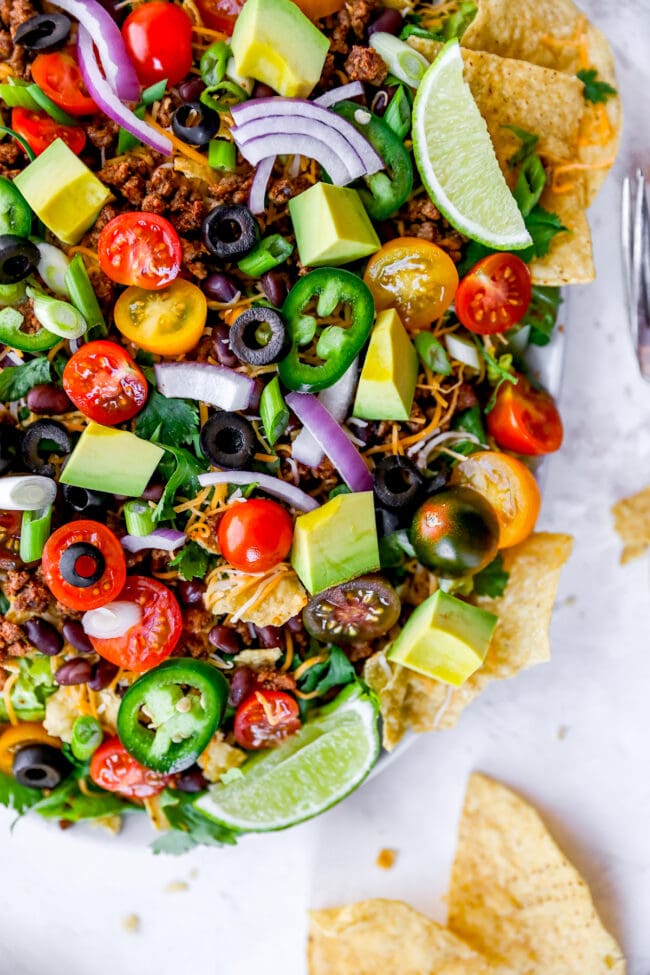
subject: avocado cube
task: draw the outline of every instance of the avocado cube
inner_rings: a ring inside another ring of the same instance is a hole
[[[354,416],[370,420],[408,420],[411,414],[418,372],[418,359],[416,351],[395,309],[388,309],[379,314],[372,332],[366,356],[361,373],[353,409]]]
[[[320,182],[289,201],[289,209],[293,224],[301,263],[305,266],[314,267],[323,265],[336,266],[360,259],[376,252],[381,246],[379,239],[356,190]]]
[[[157,445],[141,439],[132,433],[104,426],[91,422],[82,434],[67,463],[60,478],[61,483],[83,488],[128,496],[140,497],[165,452]]]
[[[247,0],[236,20],[231,42],[237,75],[251,77],[270,86],[281,95],[288,97],[307,97],[320,78],[330,42],[291,0]]]
[[[408,620],[387,654],[387,658],[417,672],[457,687],[461,686],[483,663],[498,620],[497,616],[442,591],[438,590],[418,607]]]
[[[373,496],[372,491],[338,495],[319,508],[298,517],[295,524],[291,562],[297,574],[309,592],[313,594],[366,573],[376,571],[380,564]]]
[[[13,181],[32,209],[50,231],[66,244],[76,244],[83,235],[95,222],[103,206],[113,195],[61,139],[57,139],[28,165]]]

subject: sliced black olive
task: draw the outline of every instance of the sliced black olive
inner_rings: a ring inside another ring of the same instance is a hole
[[[40,261],[40,254],[36,245],[29,240],[12,234],[2,234],[0,238],[0,284],[13,284],[25,279],[34,271]]]
[[[79,588],[87,588],[96,584],[103,576],[106,566],[103,554],[96,546],[85,542],[79,542],[71,545],[62,553],[59,563],[59,569],[62,577],[69,584]]]
[[[271,308],[260,306],[250,308],[238,317],[231,327],[229,334],[229,342],[231,350],[242,362],[255,366],[262,366],[277,362],[284,358],[290,348],[290,341],[285,324],[279,314]]]
[[[15,466],[17,460],[20,455],[20,444],[21,436],[19,430],[7,423],[2,423],[0,426],[0,475],[11,469]]]
[[[44,476],[53,477],[55,473],[54,465],[45,461],[43,455],[47,455],[54,453],[65,455],[69,454],[72,448],[71,438],[67,428],[57,421],[46,419],[33,422],[24,432],[22,443],[22,454],[24,463],[31,471]]]
[[[65,505],[69,513],[92,518],[96,520],[96,516],[105,511],[110,495],[71,485],[61,485]]]
[[[174,113],[172,119],[172,131],[177,137],[187,144],[198,147],[206,146],[217,133],[220,127],[220,115],[197,100],[179,106]]]
[[[256,447],[256,436],[251,423],[237,413],[225,411],[221,411],[210,417],[201,430],[200,439],[201,450],[214,466],[235,469],[244,468],[253,457]]]
[[[240,258],[249,253],[256,245],[259,239],[259,228],[256,220],[248,208],[244,206],[235,204],[225,204],[216,207],[208,214],[203,223],[202,229],[204,241],[208,249],[222,260],[231,260]]]
[[[26,745],[14,753],[12,769],[14,778],[22,785],[38,789],[53,789],[71,772],[71,767],[59,749],[49,745]]]
[[[380,507],[375,507],[375,513],[377,530],[380,537],[386,536],[391,534],[403,527],[402,520],[395,511]]]
[[[376,497],[382,506],[388,509],[397,510],[414,505],[423,492],[424,482],[422,475],[415,465],[404,456],[392,455],[382,459],[377,466],[374,473],[374,488]]]
[[[411,531],[411,541],[419,561],[443,577],[458,578],[475,574],[491,562],[497,553],[499,541],[499,524],[493,507],[483,496],[470,488],[454,487],[434,493],[424,501],[414,515]]]
[[[62,14],[44,14],[34,16],[20,25],[17,29],[14,36],[14,42],[34,51],[43,51],[54,48],[64,43],[70,34],[71,22],[68,17]]]
[[[347,643],[372,640],[387,633],[398,620],[401,606],[399,598],[394,588],[380,576],[370,575],[357,578],[326,590],[313,597],[303,611],[303,621],[306,629],[315,639],[329,643]]]

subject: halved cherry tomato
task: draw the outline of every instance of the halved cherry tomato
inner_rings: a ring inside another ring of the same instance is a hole
[[[101,269],[110,279],[120,284],[135,286],[148,290],[159,290],[174,282],[179,272],[182,260],[182,248],[178,234],[170,222],[162,217],[151,213],[134,211],[116,216],[102,229],[98,239],[97,249]]]
[[[31,111],[19,107],[12,110],[11,123],[12,128],[25,139],[35,154],[39,155],[53,143],[56,139],[61,138],[76,155],[82,151],[86,142],[86,136],[84,130],[81,126],[69,126],[60,124],[43,111]]]
[[[128,753],[116,735],[105,740],[94,753],[90,765],[90,777],[96,785],[108,791],[117,793],[128,798],[147,799],[158,794],[166,787],[170,780],[169,776],[144,767]]]
[[[195,285],[179,277],[168,287],[160,291],[152,291],[137,287],[126,288],[115,304],[114,313],[115,324],[124,337],[144,350],[165,356],[180,355],[193,349],[201,339],[207,316],[207,303],[203,292]]]
[[[455,298],[456,315],[467,329],[478,334],[492,334],[506,331],[522,319],[529,307],[531,298],[531,276],[527,266],[518,256],[508,253],[496,253],[480,260],[460,282]]]
[[[435,244],[417,237],[401,237],[389,242],[370,258],[363,279],[372,292],[377,312],[392,307],[396,309],[404,324],[413,328],[424,328],[442,315],[453,301],[458,284],[458,274],[455,266],[448,254]]]
[[[543,389],[535,389],[523,375],[518,375],[517,383],[504,383],[499,389],[494,407],[487,415],[488,430],[501,448],[525,455],[542,455],[556,451],[561,445],[563,437],[563,429],[560,415],[552,396]]]
[[[79,66],[69,50],[38,54],[31,66],[32,79],[52,101],[71,115],[80,116],[93,114],[99,111],[98,107],[87,92]]]
[[[181,7],[175,4],[154,0],[138,7],[127,17],[122,27],[122,33],[128,53],[142,85],[148,86],[166,78],[169,85],[175,85],[187,75],[192,66],[192,21]]]
[[[520,460],[498,451],[477,451],[455,466],[450,483],[472,488],[487,499],[495,510],[499,524],[499,548],[506,548],[517,544],[529,536],[534,529],[541,505],[541,497],[538,485],[532,473]]]
[[[237,744],[248,750],[255,750],[276,746],[300,729],[301,725],[298,705],[294,698],[285,692],[264,690],[256,690],[238,706],[234,721],[234,734]]]
[[[125,350],[114,342],[105,340],[97,340],[81,346],[68,361],[63,372],[63,386],[69,398],[78,409],[93,421],[110,426],[128,421],[140,411],[147,400],[148,390],[147,382],[142,372]]]
[[[98,654],[118,666],[139,673],[152,669],[169,657],[179,640],[182,629],[182,615],[176,598],[166,586],[152,578],[134,575],[128,577],[119,597],[120,601],[133,602],[139,605],[142,611],[142,618],[139,623],[127,630],[122,636],[110,638],[90,637],[91,643]]]
[[[42,557],[42,568],[46,583],[56,599],[69,609],[83,611],[97,608],[115,599],[123,588],[126,577],[126,562],[123,548],[111,530],[101,523],[90,520],[78,520],[62,526],[50,536],[45,545]],[[78,546],[71,555],[65,555],[72,546]]]
[[[237,17],[243,6],[244,0],[196,0],[197,6],[201,14],[202,19],[207,27],[217,31],[221,31],[230,36],[232,34]]]
[[[267,499],[254,499],[236,504],[228,509],[219,523],[218,534],[219,546],[224,557],[236,568],[242,571],[256,573],[265,572],[285,559],[291,548],[293,533],[293,523],[289,513],[280,505]]]

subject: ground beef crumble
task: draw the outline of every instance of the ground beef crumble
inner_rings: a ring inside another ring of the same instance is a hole
[[[12,608],[18,613],[27,611],[38,613],[45,611],[51,603],[51,595],[43,579],[40,567],[35,570],[25,570],[9,571],[3,584],[4,593],[12,602]]]
[[[345,62],[345,69],[350,79],[365,82],[374,86],[380,86],[388,75],[387,66],[379,54],[371,48],[354,45],[351,50]]]
[[[0,623],[0,662],[8,656],[13,657],[21,657],[26,655],[32,649],[23,632],[22,627],[3,619]]]

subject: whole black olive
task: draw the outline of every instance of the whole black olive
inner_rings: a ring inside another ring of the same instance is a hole
[[[403,456],[393,455],[381,459],[374,472],[374,490],[380,505],[390,510],[396,510],[410,507],[416,503],[423,491],[424,481],[422,475],[412,462]]]
[[[37,420],[26,428],[23,435],[21,448],[23,460],[28,469],[42,476],[54,477],[55,471],[54,465],[44,460],[41,451],[47,455],[54,453],[66,455],[71,452],[72,444],[70,435],[66,427],[55,420]]]
[[[20,455],[20,442],[21,438],[19,430],[7,423],[2,423],[0,426],[0,474],[3,474],[16,465],[17,460]]]
[[[59,749],[49,745],[26,745],[14,753],[12,770],[14,778],[22,785],[38,789],[53,789],[69,774],[71,767]]]
[[[245,468],[253,457],[256,447],[256,436],[251,423],[236,412],[220,411],[209,418],[200,433],[200,448],[213,466],[235,469]]]
[[[14,42],[34,51],[44,51],[52,49],[64,43],[70,34],[71,22],[68,17],[62,14],[44,14],[34,16],[20,25],[17,29],[14,36]]]
[[[217,133],[220,127],[220,115],[197,100],[180,105],[172,115],[172,132],[180,139],[189,145],[200,147],[206,146]]]
[[[2,234],[0,238],[0,284],[13,284],[25,279],[36,269],[40,259],[39,249],[30,240],[11,234]]]
[[[290,347],[290,341],[285,324],[279,314],[271,308],[260,306],[250,308],[238,317],[230,328],[229,341],[232,352],[243,362],[256,366],[262,366],[277,362],[285,357]]]
[[[104,556],[96,546],[85,542],[78,542],[71,545],[62,553],[59,563],[59,571],[64,580],[71,585],[81,588],[87,588],[93,586],[101,579],[106,567]]]
[[[205,245],[210,251],[222,260],[231,260],[238,259],[249,253],[256,245],[260,237],[258,223],[248,208],[242,205],[232,204],[224,204],[216,207],[204,219],[202,229]]]
[[[89,517],[95,520],[105,511],[110,495],[88,489],[70,485],[62,485],[62,492],[67,511],[75,516]]]

